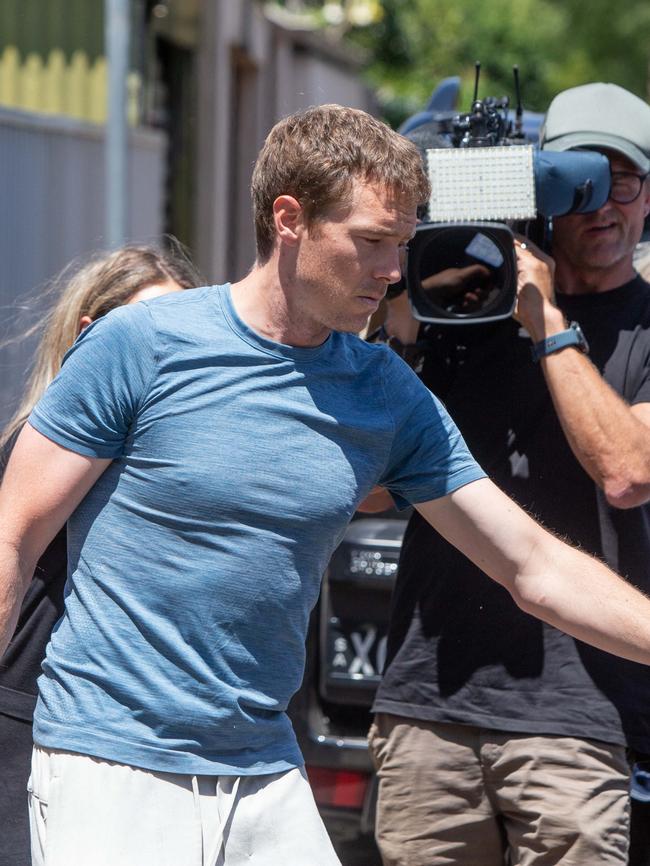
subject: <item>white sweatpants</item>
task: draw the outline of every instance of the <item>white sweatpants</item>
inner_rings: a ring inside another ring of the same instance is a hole
[[[33,866],[244,866],[340,866],[317,810],[304,769],[296,769],[280,774],[252,776],[196,776],[153,772],[77,754],[34,747],[28,788]]]

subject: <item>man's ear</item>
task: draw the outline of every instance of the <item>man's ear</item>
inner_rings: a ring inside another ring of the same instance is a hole
[[[297,199],[288,195],[281,195],[273,202],[273,215],[276,233],[276,237],[283,243],[291,245],[296,245],[305,226],[305,217],[303,209]]]
[[[644,203],[644,217],[648,217],[650,213],[650,186],[646,186],[646,193]],[[647,185],[647,180],[646,183]]]
[[[644,205],[643,210],[644,218],[647,218],[650,213],[650,176],[647,176],[643,183],[642,189],[641,193],[643,197],[643,203]]]

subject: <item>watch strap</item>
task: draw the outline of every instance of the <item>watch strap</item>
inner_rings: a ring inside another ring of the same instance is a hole
[[[539,361],[541,358],[567,347],[574,346],[584,353],[588,353],[588,345],[580,327],[577,322],[571,322],[567,329],[533,344],[531,350],[534,361]]]

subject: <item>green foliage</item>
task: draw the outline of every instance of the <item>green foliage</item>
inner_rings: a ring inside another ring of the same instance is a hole
[[[382,0],[383,20],[369,27],[348,32],[347,39],[365,50],[370,59],[366,78],[377,91],[385,116],[394,124],[423,106],[437,83],[448,75],[460,75],[463,82],[460,110],[468,110],[472,98],[475,60],[482,61],[480,95],[514,96],[512,65],[519,64],[525,108],[544,112],[552,96],[560,90],[590,81],[613,81],[646,98],[650,52],[650,4],[645,0],[566,0]]]

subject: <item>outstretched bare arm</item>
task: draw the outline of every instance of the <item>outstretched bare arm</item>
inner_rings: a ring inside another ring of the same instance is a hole
[[[520,608],[579,639],[613,654],[650,665],[650,600],[639,591],[600,562],[569,546],[541,527],[489,480],[483,479],[462,487],[449,496],[416,505],[417,509],[431,525],[487,574],[505,587]]]

